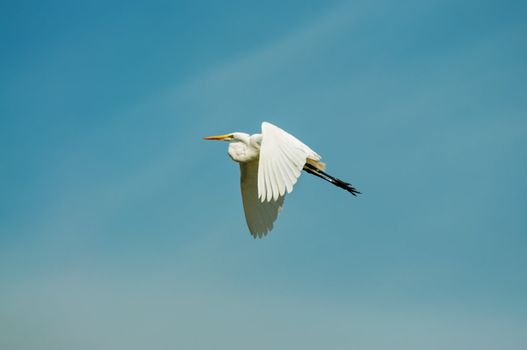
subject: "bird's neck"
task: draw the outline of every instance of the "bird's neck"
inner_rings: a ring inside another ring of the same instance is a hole
[[[261,145],[262,139],[262,135],[260,134],[254,134],[250,136],[250,145],[252,145],[254,147],[259,149]]]
[[[258,159],[262,136],[259,134],[250,135],[246,134],[236,133],[236,142],[231,142],[229,146],[228,153],[231,158],[235,161],[240,163],[244,163],[253,161]]]

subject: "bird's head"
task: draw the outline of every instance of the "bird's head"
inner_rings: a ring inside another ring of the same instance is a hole
[[[244,133],[239,132],[235,132],[233,133],[221,135],[204,137],[203,139],[206,140],[217,140],[231,142],[244,142],[248,140],[249,135]]]

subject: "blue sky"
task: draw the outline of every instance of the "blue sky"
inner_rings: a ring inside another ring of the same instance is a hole
[[[525,4],[519,1],[379,1],[268,2],[158,1],[141,2],[97,1],[82,4],[62,1],[3,3],[0,7],[0,77],[0,164],[2,171],[0,210],[0,347],[8,349],[133,349],[156,348],[197,349],[295,348],[312,349],[524,349],[527,344],[527,215],[527,125]],[[238,166],[226,156],[226,144],[201,141],[202,136],[237,131],[256,133],[265,119],[294,134],[323,156],[330,173],[353,183],[364,194],[358,199],[313,177],[302,176],[269,237],[254,241],[245,226],[241,204]]]

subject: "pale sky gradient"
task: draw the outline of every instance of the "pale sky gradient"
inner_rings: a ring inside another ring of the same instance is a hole
[[[526,5],[520,1],[378,1],[269,1],[265,2],[165,1],[131,2],[97,1],[84,4],[62,1],[4,3],[0,7],[0,79],[0,164],[2,171],[0,210],[0,349],[58,349],[367,349],[525,349],[527,345],[527,134]],[[353,183],[364,194],[358,198],[304,174],[288,199],[272,233],[257,241],[248,234],[241,205],[238,166],[226,156],[226,144],[201,141],[202,136],[238,131],[256,133],[264,119],[286,129],[323,156],[329,173]]]

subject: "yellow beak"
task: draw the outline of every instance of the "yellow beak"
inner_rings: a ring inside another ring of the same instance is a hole
[[[232,137],[232,134],[226,134],[224,135],[210,136],[202,138],[205,140],[223,140],[227,138]]]

